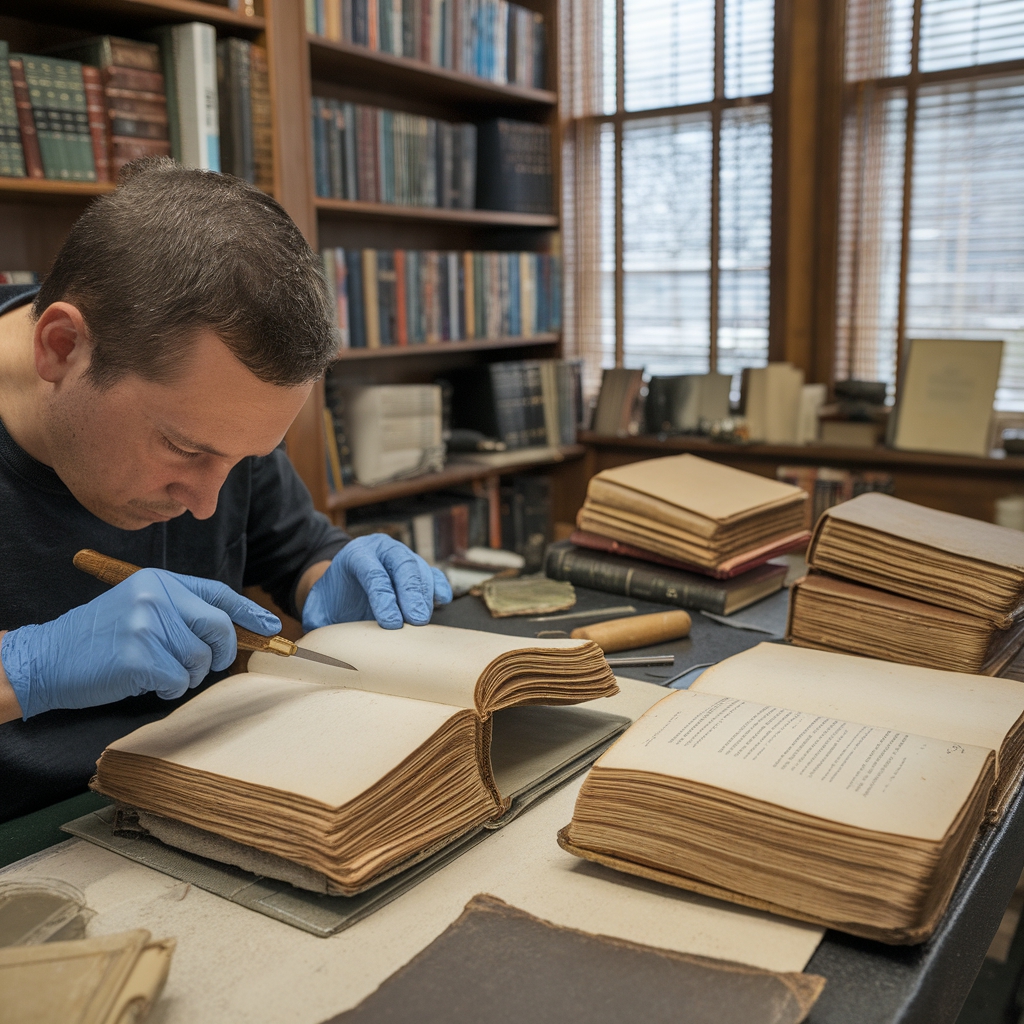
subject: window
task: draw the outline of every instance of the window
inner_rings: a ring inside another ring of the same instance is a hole
[[[995,407],[1024,412],[1024,0],[847,0],[844,101],[839,200],[838,282],[836,292],[835,377],[884,380],[894,385],[899,375],[901,340],[915,337],[996,338],[1005,341],[1001,379]]]
[[[568,286],[578,292],[567,297],[567,328],[594,370],[601,366],[645,367],[653,374],[723,372],[736,375],[743,366],[764,365],[768,356],[774,22],[774,0],[596,0],[572,5],[562,28],[568,45],[562,63],[569,72],[567,146],[563,161],[567,203],[564,221]]]

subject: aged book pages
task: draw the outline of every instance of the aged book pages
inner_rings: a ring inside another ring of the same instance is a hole
[[[995,789],[996,751],[1001,750],[1005,774],[1015,777],[1020,758],[1020,694],[1002,681],[970,700],[955,690],[955,674],[910,669],[918,701],[899,689],[905,666],[881,665],[863,686],[856,669],[869,661],[801,649],[762,645],[707,672],[699,688],[669,696],[648,712],[598,761],[582,787],[571,823],[559,836],[568,852],[658,880],[890,942],[917,942],[932,932],[949,898]],[[971,726],[948,731],[943,713],[973,722]],[[934,695],[949,690],[949,707]],[[888,718],[888,694],[896,695]]]
[[[793,583],[786,638],[799,645],[857,654],[909,664],[972,673],[995,674],[1011,661],[1024,643],[1024,620],[1018,620],[1005,629],[998,628],[991,620],[814,572]]]
[[[143,1021],[164,987],[175,945],[174,939],[151,941],[150,932],[140,929],[126,933],[69,941],[0,949],[0,987],[4,1020],[25,1022],[74,1022],[78,1024],[123,1024]]]
[[[959,744],[951,751],[949,741],[889,730],[765,704],[742,701],[709,692],[678,691],[654,707],[596,762],[595,771],[625,770],[678,778],[855,828],[932,841],[941,840],[950,829],[985,769],[991,750]]]
[[[804,492],[794,486],[685,454],[634,463],[602,471],[594,479],[632,490],[686,510],[706,520],[724,525],[757,512],[766,512],[777,507],[792,504],[802,507],[806,499]]]
[[[294,658],[254,655],[249,667],[262,669],[227,678],[168,715],[109,745],[99,760],[93,788],[126,804],[204,830],[321,872],[345,894],[361,891],[411,857],[429,851],[506,812],[509,802],[497,789],[490,765],[491,713],[516,704],[570,704],[616,693],[616,683],[597,645],[589,641],[531,640],[439,626],[410,627],[388,632],[371,622],[330,626],[307,635],[302,644],[358,665],[355,673]]]
[[[854,656],[763,643],[708,668],[689,689],[747,701],[764,701],[818,715],[860,722],[887,729],[924,735],[995,751],[997,777],[993,805],[1000,813],[1017,786],[1024,759],[1024,683],[1006,679],[931,669]]]
[[[920,506],[878,493],[868,493],[828,510],[819,520],[807,555],[809,565],[822,571],[936,605],[983,616],[1003,629],[1019,614],[1024,600],[1024,533],[977,520]]]

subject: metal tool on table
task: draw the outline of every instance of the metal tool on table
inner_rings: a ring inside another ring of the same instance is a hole
[[[352,671],[358,671],[355,667],[343,661],[303,648],[281,635],[264,636],[234,624],[239,649],[254,651],[268,651],[283,657],[295,657]],[[117,585],[136,572],[140,571],[140,567],[102,554],[90,549],[82,549],[74,556],[73,563],[77,568],[110,585]]]
[[[629,617],[576,628],[571,633],[572,639],[585,639],[595,641],[606,654],[648,646],[681,638],[689,634],[692,623],[690,615],[686,611],[676,610]]]

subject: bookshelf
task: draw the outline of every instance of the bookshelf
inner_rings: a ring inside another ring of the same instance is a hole
[[[559,217],[483,210],[442,209],[318,198],[315,191],[311,123],[312,97],[321,96],[450,120],[473,121],[503,115],[548,126],[553,134],[555,210],[560,209],[556,91],[501,84],[420,61],[307,34],[304,0],[256,0],[252,16],[206,0],[5,0],[0,15],[0,35],[14,51],[41,52],[51,46],[98,34],[139,35],[158,25],[200,20],[213,25],[219,38],[238,36],[266,46],[270,73],[274,153],[274,193],[316,250],[328,247],[556,252]],[[110,184],[0,178],[0,269],[45,271],[72,224],[91,199],[112,189]],[[331,371],[355,383],[425,383],[445,372],[477,363],[519,358],[548,358],[561,356],[560,334],[542,334],[529,337],[491,338],[384,349],[343,351]],[[288,452],[318,506],[342,524],[346,510],[403,495],[428,492],[467,483],[487,489],[496,502],[498,476],[522,467],[510,466],[498,470],[458,465],[432,475],[375,488],[351,487],[338,494],[328,493],[322,418],[324,388],[319,383],[287,435]],[[520,0],[545,17],[545,82],[557,83],[557,0]],[[551,460],[552,469],[582,460],[582,448]]]

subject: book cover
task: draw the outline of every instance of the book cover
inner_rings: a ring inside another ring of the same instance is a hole
[[[110,156],[110,138],[111,130],[123,135],[125,132],[117,132],[117,119],[108,124],[106,104],[100,70],[92,65],[83,65],[82,72],[87,105],[88,121],[97,181],[108,182],[112,180]]]
[[[363,253],[357,249],[345,249],[345,257],[347,273],[350,344],[352,348],[367,348],[367,338],[365,316],[365,299],[363,283]]]
[[[41,179],[45,176],[29,91],[25,76],[23,60],[11,57],[8,61],[14,95],[27,177]]]
[[[188,166],[220,172],[220,135],[218,109],[216,55],[216,32],[212,25],[199,22],[171,26],[170,32],[173,45],[174,76],[180,137],[180,162]]]
[[[272,111],[269,88],[269,72],[266,49],[253,43],[250,47],[250,104],[252,112],[252,123],[254,179],[256,186],[267,192],[272,192],[274,187],[274,168]]]
[[[379,309],[377,251],[373,249],[363,249],[362,254],[362,279],[364,298],[364,303],[363,307],[366,327],[366,347],[373,349],[381,347],[381,339]]]

